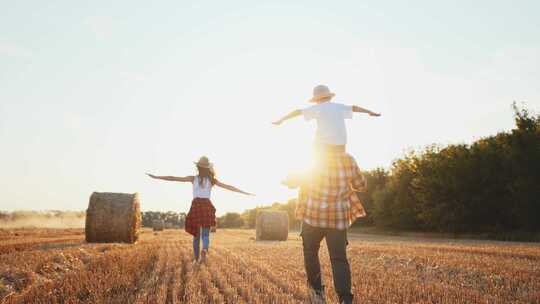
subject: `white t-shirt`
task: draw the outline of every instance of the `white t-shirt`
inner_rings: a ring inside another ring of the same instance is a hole
[[[193,198],[205,198],[210,199],[211,195],[212,184],[211,183],[209,178],[204,178],[202,188],[199,182],[199,177],[195,175],[193,182]]]
[[[316,143],[319,143],[333,145],[346,145],[347,141],[347,136],[345,123],[345,119],[352,119],[353,113],[352,106],[349,106],[333,102],[324,102],[309,107],[302,110],[302,114],[306,120],[316,119],[317,122]]]

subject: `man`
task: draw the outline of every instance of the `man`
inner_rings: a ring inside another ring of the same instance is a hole
[[[310,297],[313,303],[324,303],[324,287],[322,282],[320,262],[318,254],[322,239],[326,238],[332,268],[334,285],[341,303],[352,303],[353,297],[351,290],[351,272],[346,253],[347,239],[347,230],[356,219],[367,215],[356,193],[365,191],[367,185],[354,159],[342,149],[325,148],[315,167],[309,177],[299,178],[289,178],[285,183],[291,187],[300,187],[296,213],[296,218],[302,221],[302,235],[305,267],[310,289]]]
[[[313,89],[313,98],[309,101],[317,104],[303,110],[294,111],[274,123],[278,125],[289,119],[302,115],[307,119],[316,119],[318,126],[315,145],[317,154],[316,164],[310,174],[305,176],[289,176],[284,183],[291,188],[300,188],[296,213],[296,217],[302,221],[302,233],[305,266],[310,288],[310,297],[313,303],[324,303],[324,288],[322,283],[320,265],[318,254],[321,240],[325,237],[329,252],[333,273],[334,285],[341,303],[352,303],[353,295],[351,291],[351,272],[346,254],[347,238],[347,230],[356,219],[366,215],[363,207],[356,194],[366,189],[366,183],[353,157],[345,152],[347,136],[344,119],[352,118],[352,112],[367,113],[373,117],[381,115],[356,106],[347,106],[330,101],[334,96],[326,86],[320,85]]]

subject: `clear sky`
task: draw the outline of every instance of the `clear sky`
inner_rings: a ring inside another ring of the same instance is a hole
[[[179,1],[0,1],[0,209],[57,209],[84,210],[93,191],[140,192],[143,210],[187,211],[191,200],[191,185],[151,180],[144,173],[186,176],[194,173],[193,162],[205,153],[215,163],[219,179],[258,195],[247,197],[217,189],[212,197],[220,214],[293,198],[296,194],[278,183],[288,172],[306,166],[316,125],[298,119],[275,128],[270,122],[294,109],[306,107],[313,86],[324,82],[336,93],[336,101],[383,113],[379,119],[360,114],[348,123],[349,151],[363,168],[388,167],[407,150],[433,144],[464,143],[514,127],[510,103],[523,101],[531,110],[540,111],[540,1]]]

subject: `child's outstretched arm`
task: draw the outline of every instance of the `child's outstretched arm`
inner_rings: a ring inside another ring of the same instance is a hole
[[[368,110],[358,106],[353,106],[353,112],[362,113],[366,113],[370,115],[370,116],[374,116],[376,117],[381,116],[381,114],[372,112],[373,111]]]
[[[159,179],[168,181],[187,182],[193,182],[194,178],[193,176],[180,177],[170,176],[158,176],[147,173],[146,174],[150,177],[155,179]]]
[[[298,116],[302,115],[302,111],[300,110],[295,110],[278,120],[272,123],[275,125],[279,125],[289,119],[294,118]]]
[[[225,184],[225,183],[220,182],[216,180],[216,185],[225,189],[235,192],[247,195],[254,195],[254,194],[243,191],[233,186]]]

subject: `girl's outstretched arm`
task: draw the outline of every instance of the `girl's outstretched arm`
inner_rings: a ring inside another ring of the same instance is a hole
[[[233,186],[225,184],[216,180],[216,185],[223,188],[234,192],[241,193],[247,195],[254,195],[254,194],[243,191]]]
[[[353,106],[353,112],[362,113],[366,113],[370,115],[370,116],[374,116],[376,117],[381,116],[381,114],[372,112],[372,111],[362,108],[358,106]]]
[[[187,182],[193,182],[194,178],[193,176],[180,177],[170,176],[158,176],[147,173],[146,174],[150,177],[155,179],[159,179],[168,181]]]

